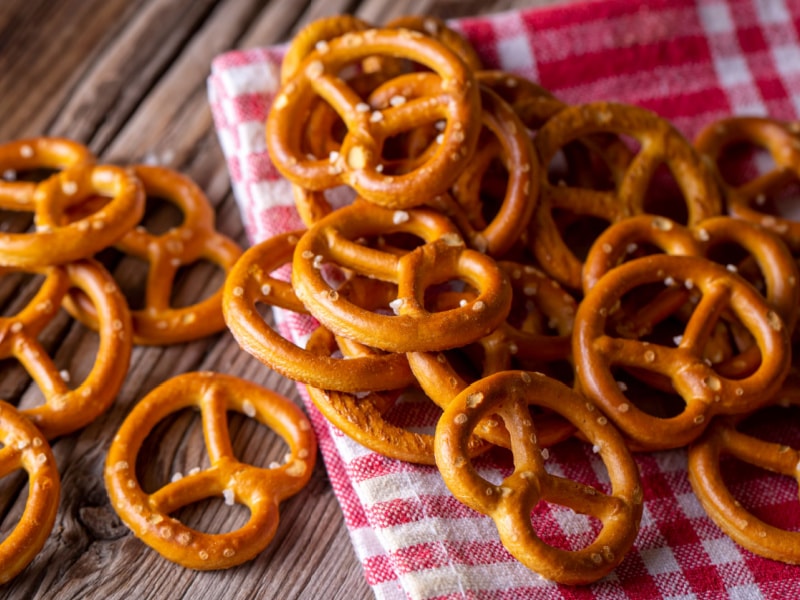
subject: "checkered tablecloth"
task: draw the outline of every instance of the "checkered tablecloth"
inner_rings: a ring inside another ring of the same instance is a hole
[[[619,567],[606,579],[585,588],[571,588],[544,581],[514,560],[500,544],[492,521],[462,506],[449,493],[435,469],[390,460],[370,452],[331,427],[308,401],[325,462],[365,575],[378,598],[738,598],[788,598],[800,595],[800,568],[759,558],[737,546],[706,517],[688,485],[685,450],[636,455],[645,491],[644,517],[636,545]],[[800,106],[800,2],[793,0],[602,0],[457,20],[451,23],[471,40],[488,66],[514,71],[541,83],[570,104],[600,99],[623,101],[651,109],[672,121],[690,138],[709,121],[731,114],[756,114],[796,120]],[[264,122],[278,85],[282,47],[232,51],[216,58],[208,84],[210,102],[238,204],[251,243],[283,231],[301,227],[288,184],[271,165],[264,142]],[[731,468],[732,487],[757,513],[799,529],[797,489],[795,482],[776,482],[750,468]],[[586,518],[554,508],[537,512],[537,527],[546,539],[579,541],[594,527]],[[574,441],[550,454],[549,469],[554,473],[575,472],[576,466],[600,481],[608,481],[598,457]],[[281,332],[302,344],[312,324],[294,314],[278,313]]]

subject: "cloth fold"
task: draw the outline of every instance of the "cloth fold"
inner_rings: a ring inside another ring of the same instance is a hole
[[[760,558],[739,547],[706,516],[688,484],[685,450],[636,455],[645,492],[644,517],[634,548],[612,575],[591,586],[571,588],[544,581],[510,556],[500,543],[493,521],[464,507],[448,492],[436,469],[393,461],[370,452],[327,423],[299,386],[319,438],[324,462],[368,583],[378,598],[489,598],[496,599],[600,597],[657,598],[754,598],[787,597],[800,590],[800,568]],[[606,99],[640,105],[668,118],[690,139],[707,123],[730,114],[767,115],[786,120],[797,120],[800,103],[800,2],[793,0],[655,0],[647,3],[625,0],[597,1],[502,13],[451,21],[474,45],[487,66],[515,72],[536,81],[570,104]],[[271,164],[264,141],[264,123],[278,86],[282,47],[230,51],[216,58],[208,81],[209,100],[234,191],[250,242],[254,243],[281,232],[302,228],[289,186]],[[762,474],[744,468],[734,473],[736,488],[759,515],[797,510],[797,490],[793,482],[776,483]],[[597,530],[592,520],[557,508],[537,512],[539,532],[549,540],[580,541]],[[598,456],[576,444],[550,454],[548,469],[555,473],[571,473],[577,460],[602,483],[609,481]],[[282,334],[303,345],[314,324],[304,317],[279,311],[275,315]]]

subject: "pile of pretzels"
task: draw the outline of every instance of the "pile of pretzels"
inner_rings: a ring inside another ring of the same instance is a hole
[[[796,125],[767,118],[730,117],[711,124],[691,143],[667,120],[639,107],[604,101],[569,106],[535,83],[517,75],[485,69],[474,49],[456,32],[437,19],[409,17],[376,28],[352,16],[323,18],[301,31],[287,49],[276,94],[266,123],[266,142],[272,162],[292,186],[296,206],[306,228],[273,237],[245,251],[226,279],[223,301],[225,321],[241,346],[273,369],[305,385],[314,404],[335,426],[368,448],[395,459],[437,466],[448,488],[461,502],[491,517],[508,552],[543,577],[565,584],[587,584],[611,572],[632,546],[640,524],[644,492],[632,453],[689,447],[689,480],[710,517],[739,543],[757,554],[787,562],[800,562],[800,533],[780,530],[747,513],[724,486],[719,459],[725,454],[796,479],[800,478],[800,451],[746,435],[738,425],[757,410],[798,401],[791,351],[797,317],[800,222],[776,211],[796,189],[800,165],[800,134]],[[601,522],[593,542],[577,549],[550,546],[539,537],[531,513],[540,501],[564,506]],[[589,444],[605,463],[610,484],[602,490],[546,471],[547,448],[574,435]],[[284,339],[262,316],[264,305],[312,316],[319,325],[303,348]],[[411,395],[439,407],[435,432],[396,424]],[[509,450],[513,460],[501,482],[486,480],[475,466],[475,458],[498,446]],[[738,151],[743,145],[772,158],[773,170],[765,171]]]
[[[37,291],[16,314],[0,317],[0,359],[15,358],[38,386],[44,401],[24,410],[0,400],[0,478],[22,469],[28,473],[28,492],[24,512],[12,531],[0,543],[0,585],[20,573],[44,545],[55,522],[60,496],[60,476],[49,442],[87,426],[110,408],[126,377],[133,345],[164,345],[195,340],[225,329],[221,306],[222,286],[195,304],[174,307],[172,290],[179,270],[204,259],[227,273],[242,252],[238,245],[215,229],[214,211],[201,189],[189,178],[167,167],[151,165],[116,166],[99,164],[88,148],[72,140],[42,137],[0,144],[0,207],[7,212],[0,238],[0,276],[15,273]],[[104,478],[113,508],[138,537],[171,560],[196,569],[225,568],[252,558],[268,544],[278,526],[278,502],[298,492],[310,478],[316,456],[316,439],[307,418],[292,401],[236,377],[201,371],[180,375],[163,383],[134,406],[110,444]],[[211,466],[174,479],[152,493],[145,493],[136,475],[137,455],[146,437],[165,416],[187,407],[200,409]],[[82,381],[58,366],[38,337],[63,309],[98,333],[98,345],[94,365]],[[285,462],[266,469],[243,464],[234,457],[228,431],[227,411],[237,411],[274,429],[290,446]],[[170,515],[182,507],[214,495],[249,506],[251,518],[240,530],[211,535],[191,529]],[[133,310],[114,278],[95,255],[112,245],[124,256],[133,256],[148,264],[143,307]],[[181,222],[161,234],[146,229],[146,198],[158,199],[175,205],[183,215]]]

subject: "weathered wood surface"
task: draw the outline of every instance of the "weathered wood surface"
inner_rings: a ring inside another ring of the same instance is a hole
[[[204,189],[216,209],[219,230],[246,245],[207,103],[205,82],[211,60],[224,50],[283,42],[307,22],[327,14],[351,12],[377,23],[402,14],[415,13],[454,17],[555,1],[551,0],[414,0],[400,3],[387,0],[272,0],[1,0],[0,17],[0,142],[35,135],[62,135],[84,142],[105,162],[127,164],[152,159],[188,174]],[[14,581],[0,588],[0,598],[367,598],[372,596],[350,544],[340,510],[320,460],[307,490],[282,504],[280,525],[272,544],[252,562],[223,572],[196,572],[171,564],[135,538],[112,512],[101,478],[105,453],[116,429],[132,406],[159,383],[179,373],[204,369],[239,375],[300,401],[293,383],[272,372],[240,350],[230,334],[224,333],[197,342],[161,348],[135,347],[125,383],[112,409],[88,428],[55,441],[54,450],[62,477],[63,493],[55,527],[42,552]],[[146,485],[167,481],[172,473],[207,463],[198,419],[182,413],[159,430],[161,441],[147,443],[140,466]],[[96,350],[96,336],[63,314],[44,333],[43,342],[59,366],[78,379],[88,372]],[[283,443],[250,420],[231,418],[236,454],[246,462],[265,465],[284,456]],[[188,524],[209,531],[233,530],[247,519],[247,509],[227,507],[221,499],[185,509],[178,516]],[[37,402],[41,395],[18,364],[0,360],[0,397],[24,408]],[[0,536],[19,518],[26,495],[22,477],[0,481]],[[221,283],[223,274],[203,265],[179,282],[178,302],[190,303]],[[11,315],[29,298],[37,282],[28,278],[0,277],[0,310]],[[145,271],[137,262],[123,259],[111,263],[126,292],[141,297]],[[3,227],[25,229],[25,217],[3,214]],[[174,216],[162,211],[151,214],[148,221],[156,227]]]

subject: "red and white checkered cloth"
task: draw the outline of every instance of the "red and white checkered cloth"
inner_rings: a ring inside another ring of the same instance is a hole
[[[307,401],[319,438],[325,464],[367,579],[378,598],[480,598],[503,599],[542,598],[756,598],[799,597],[800,568],[760,558],[737,546],[707,518],[688,485],[685,450],[637,455],[645,492],[644,517],[635,546],[616,571],[597,584],[574,589],[544,581],[514,560],[501,546],[492,521],[464,507],[449,494],[436,470],[386,459],[364,448],[332,428]],[[600,0],[591,2],[497,14],[451,22],[473,42],[487,65],[515,71],[542,84],[568,103],[604,99],[639,104],[671,120],[690,138],[706,123],[729,114],[756,114],[796,120],[800,111],[800,0]],[[234,191],[251,242],[256,242],[284,230],[301,228],[289,187],[270,163],[264,140],[264,122],[278,85],[281,47],[228,52],[214,60],[208,90],[219,138],[226,157]],[[731,469],[734,489],[758,514],[800,530],[795,482],[764,482],[765,474],[741,466]],[[537,528],[547,540],[579,543],[594,530],[589,520],[564,510],[546,509],[537,513]],[[551,471],[608,481],[598,457],[575,443],[550,454]],[[309,322],[284,312],[278,316],[283,334],[302,343],[309,332]]]

